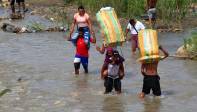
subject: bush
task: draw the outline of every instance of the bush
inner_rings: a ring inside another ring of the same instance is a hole
[[[184,46],[187,50],[189,53],[193,54],[197,54],[197,32],[196,32],[194,33],[193,33],[191,37],[187,39],[184,39]]]
[[[70,3],[79,5],[83,5],[84,7],[90,11],[95,14],[101,7],[109,6],[114,7],[119,17],[128,18],[129,18],[133,17],[138,18],[145,14],[146,13],[145,8],[146,0],[64,0],[66,4],[67,3]],[[158,18],[162,20],[166,25],[171,24],[178,23],[187,15],[189,10],[188,10],[191,5],[191,3],[197,3],[197,0],[158,0],[157,6],[157,14]]]

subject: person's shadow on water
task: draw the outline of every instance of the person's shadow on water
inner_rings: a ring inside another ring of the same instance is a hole
[[[122,101],[121,97],[117,96],[109,96],[105,97],[105,98],[103,102],[103,109],[102,107],[103,112],[124,112],[125,110],[124,105]]]

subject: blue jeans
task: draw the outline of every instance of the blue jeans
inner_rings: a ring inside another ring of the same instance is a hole
[[[88,73],[88,57],[84,57],[77,55],[75,55],[74,64],[75,70],[79,70],[80,69],[80,65],[81,63],[85,71],[85,73]]]
[[[90,42],[90,32],[88,27],[83,27],[84,39],[85,43],[89,46]],[[79,32],[78,34],[78,28],[77,30],[72,37],[72,42],[75,46],[76,44],[76,43],[78,36]]]

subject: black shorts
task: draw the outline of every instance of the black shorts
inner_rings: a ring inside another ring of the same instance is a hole
[[[151,89],[152,89],[154,95],[156,96],[160,96],[161,95],[160,82],[159,83],[160,77],[157,75],[152,76],[146,75],[144,77],[143,83],[143,87],[142,92],[146,94],[149,94]]]
[[[112,79],[114,78],[106,77],[104,83],[105,88],[105,92],[108,93],[112,91],[113,89],[114,87],[115,89],[115,91],[121,91],[121,82],[120,78]]]
[[[10,5],[14,5],[15,3],[15,1],[18,3],[25,2],[25,0],[15,0],[11,0],[10,3]]]

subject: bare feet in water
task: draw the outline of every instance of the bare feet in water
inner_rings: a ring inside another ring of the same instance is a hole
[[[142,93],[138,93],[140,94],[138,95],[140,99],[144,99],[145,95],[143,92]]]

